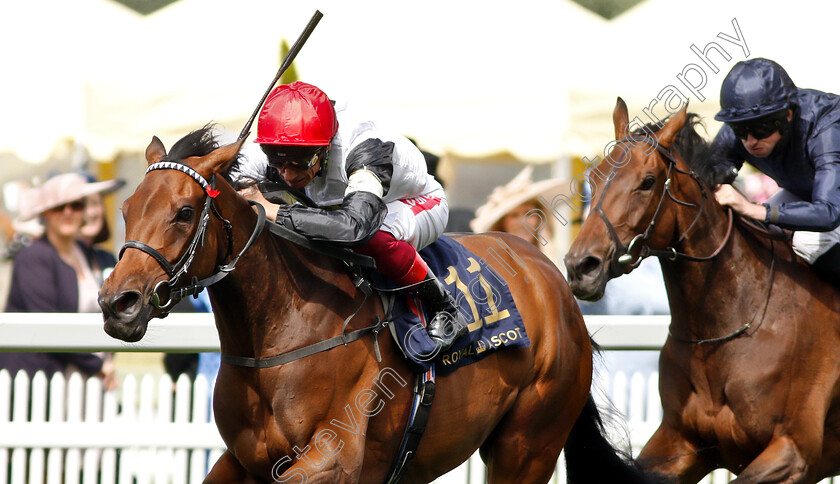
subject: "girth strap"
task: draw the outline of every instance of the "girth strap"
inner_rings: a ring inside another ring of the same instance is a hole
[[[374,325],[330,338],[295,350],[272,357],[260,359],[221,354],[221,363],[252,368],[266,368],[278,366],[322,352],[330,350],[338,346],[345,345],[371,334],[376,338],[375,342],[378,346],[378,333],[387,326],[390,322],[386,320],[380,320],[377,315]]]
[[[402,478],[407,470],[408,465],[414,457],[427,425],[436,389],[434,366],[428,371],[415,376],[414,397],[412,401],[412,407],[407,424],[399,449],[396,460],[393,464],[388,476],[384,482],[388,484],[397,484]]]

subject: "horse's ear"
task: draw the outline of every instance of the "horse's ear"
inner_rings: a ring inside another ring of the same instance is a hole
[[[613,114],[613,120],[615,128],[615,139],[618,140],[622,139],[627,136],[627,129],[629,122],[629,116],[626,104],[621,97],[618,97]]]
[[[668,119],[663,128],[656,133],[658,143],[664,147],[670,147],[673,143],[680,130],[684,125],[687,118],[687,102],[682,110],[668,118]]]
[[[210,173],[217,173],[224,172],[236,158],[237,155],[241,149],[245,139],[243,138],[235,142],[218,148],[200,159],[196,164],[194,168],[200,171]]]
[[[166,151],[164,145],[158,137],[154,136],[145,151],[145,156],[147,161],[150,165],[161,161],[166,155]]]

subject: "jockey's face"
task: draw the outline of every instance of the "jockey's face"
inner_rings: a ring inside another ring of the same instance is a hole
[[[757,139],[750,134],[747,138],[741,140],[746,150],[753,156],[760,158],[765,158],[769,156],[782,136],[780,132],[776,131],[771,135],[765,138]]]
[[[263,145],[262,149],[267,156],[269,164],[274,167],[287,184],[292,188],[301,189],[310,183],[320,170],[323,162],[328,153],[328,147],[322,147],[270,145]]]
[[[748,152],[753,156],[760,158],[765,158],[769,156],[782,137],[782,135],[779,129],[780,123],[778,120],[760,120],[744,123],[739,123],[732,125],[733,131],[740,138],[743,145]],[[790,122],[792,118],[792,111],[787,109],[787,121]]]
[[[284,166],[276,168],[278,172],[289,186],[296,189],[301,189],[308,185],[317,174],[321,167],[321,162],[319,159],[314,165],[307,169],[298,167],[292,164],[285,164]]]

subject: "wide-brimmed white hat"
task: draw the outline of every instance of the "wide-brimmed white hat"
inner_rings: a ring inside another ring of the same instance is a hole
[[[476,217],[469,223],[472,230],[477,233],[488,231],[510,211],[523,203],[536,199],[541,196],[545,196],[549,201],[558,193],[567,193],[571,190],[569,180],[554,178],[536,182],[532,181],[533,166],[527,166],[514,178],[504,186],[496,187],[488,198],[487,202],[476,210]]]
[[[75,173],[67,173],[52,177],[39,186],[25,191],[21,195],[19,217],[20,221],[26,221],[34,218],[53,208],[99,193],[104,195],[116,191],[126,183],[122,180],[117,179],[90,183],[82,175]]]

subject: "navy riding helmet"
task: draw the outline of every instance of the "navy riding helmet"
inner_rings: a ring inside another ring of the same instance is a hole
[[[723,82],[720,95],[721,109],[715,116],[716,120],[728,123],[736,123],[763,117],[780,111],[790,107],[791,101],[796,92],[796,87],[784,69],[774,61],[762,57],[739,62],[729,72]]]

